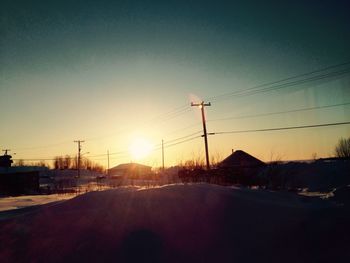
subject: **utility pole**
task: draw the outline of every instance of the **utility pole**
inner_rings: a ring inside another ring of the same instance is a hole
[[[107,167],[108,167],[107,170],[107,177],[109,175],[109,171],[110,167],[109,169],[110,165],[109,152],[109,150],[107,150],[107,162],[108,160]]]
[[[162,138],[162,167],[163,173],[165,169],[164,162],[164,141]]]
[[[4,149],[1,151],[5,152],[4,155],[6,156],[9,151],[12,151],[9,149]]]
[[[80,167],[81,151],[81,143],[86,142],[83,140],[75,140],[77,141],[73,141],[78,144],[78,161],[77,159],[78,163],[77,163],[78,165],[77,169],[78,171],[78,179],[80,176]]]
[[[211,103],[204,103],[204,101],[200,102],[202,103],[195,103],[191,102],[191,106],[198,106],[201,110],[202,117],[203,129],[203,135],[205,144],[206,162],[206,167],[208,171],[210,168],[209,160],[208,143],[207,137],[206,122],[204,108],[206,106],[211,106]]]

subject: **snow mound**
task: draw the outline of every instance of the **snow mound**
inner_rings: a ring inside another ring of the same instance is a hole
[[[345,256],[349,238],[349,231],[344,231],[342,223],[348,222],[349,217],[342,209],[322,200],[316,200],[291,194],[252,190],[245,190],[205,184],[174,185],[150,189],[142,189],[128,188],[88,193],[50,207],[44,207],[29,214],[6,221],[0,222],[0,256],[3,262],[183,262],[316,262],[326,260],[335,262]]]

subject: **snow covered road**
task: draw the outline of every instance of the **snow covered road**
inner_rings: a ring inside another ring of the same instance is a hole
[[[261,262],[340,262],[347,254],[350,233],[347,227],[350,218],[344,207],[340,207],[323,200],[298,196],[294,194],[232,188],[205,184],[173,185],[157,188],[140,190],[127,188],[88,193],[50,207],[44,206],[29,214],[7,220],[0,221],[0,257],[2,262]]]

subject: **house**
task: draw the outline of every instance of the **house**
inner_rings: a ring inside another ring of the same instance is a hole
[[[19,172],[0,174],[0,195],[12,195],[31,194],[35,194],[39,193],[39,171],[30,171],[28,172]]]
[[[11,160],[12,156],[7,154],[6,152],[3,156],[0,156],[0,167],[7,168],[11,167],[11,164],[14,162]]]
[[[121,164],[112,168],[108,170],[108,175],[111,176],[118,176],[131,177],[133,178],[142,176],[146,176],[151,174],[151,169],[153,169],[149,166],[144,165],[136,163],[124,163],[126,164]]]
[[[230,183],[236,184],[247,185],[260,185],[262,182],[258,175],[263,170],[266,165],[264,162],[245,152],[241,150],[236,151],[232,152],[233,153],[218,164],[218,169],[225,174],[226,181]]]
[[[265,166],[265,163],[262,161],[245,152],[241,150],[237,150],[237,151],[232,152],[232,154],[230,155],[222,161],[217,165],[221,168],[247,168],[260,167]]]
[[[12,162],[12,156],[7,154],[7,149],[4,155],[0,157],[0,195],[12,195],[31,194],[35,194],[39,193],[40,187],[40,178],[42,174],[49,170],[45,167],[29,166],[11,167]]]

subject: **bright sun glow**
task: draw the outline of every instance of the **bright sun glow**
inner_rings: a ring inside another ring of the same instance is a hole
[[[152,149],[153,148],[151,143],[146,140],[142,138],[138,138],[134,140],[133,141],[129,148],[130,153],[133,159],[138,160],[146,157],[151,153]]]

